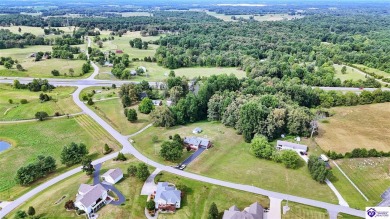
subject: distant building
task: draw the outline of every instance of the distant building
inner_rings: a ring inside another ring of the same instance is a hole
[[[153,105],[156,106],[161,106],[162,105],[162,101],[160,100],[152,100]]]
[[[94,213],[96,212],[102,207],[106,204],[112,200],[108,197],[107,191],[108,192],[102,185],[98,184],[94,186],[89,185],[85,184],[81,184],[79,188],[78,192],[76,196],[76,200],[74,203],[77,208],[86,212],[86,214]]]
[[[138,68],[143,70],[143,71],[145,74],[147,70],[146,67],[142,66],[139,66]]]
[[[224,211],[223,218],[221,219],[263,219],[264,209],[258,202],[253,203],[253,204],[246,208],[242,211],[239,210],[235,205]]]
[[[107,61],[104,63],[104,66],[109,67],[113,67],[113,64]]]
[[[118,54],[122,54],[124,52],[121,50],[116,50],[117,55]]]
[[[159,182],[157,185],[156,193],[154,198],[156,210],[157,209],[164,211],[170,211],[174,212],[178,208],[180,208],[181,204],[181,191],[176,189],[177,188],[173,185],[166,182]]]
[[[305,145],[298,144],[285,141],[282,141],[278,140],[276,146],[277,149],[280,150],[294,150],[298,152],[307,152],[307,146]]]
[[[114,184],[121,180],[123,177],[123,173],[121,169],[119,168],[115,168],[117,169],[111,169],[109,170],[101,176],[102,179],[107,182],[111,184]]]
[[[139,95],[139,96],[141,100],[149,96],[148,95],[146,92],[141,92]]]
[[[184,139],[184,144],[188,146],[192,149],[196,150],[200,148],[206,148],[206,149],[211,147],[212,146],[211,142],[207,139],[206,138],[194,137],[187,137],[185,138]]]
[[[193,134],[198,134],[202,132],[202,129],[200,127],[196,127],[193,131]]]
[[[137,71],[135,70],[130,70],[130,75],[132,76],[136,76],[137,75]]]
[[[166,103],[168,107],[173,105],[173,101],[169,100],[167,100]]]

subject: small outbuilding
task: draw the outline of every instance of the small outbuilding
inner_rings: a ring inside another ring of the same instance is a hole
[[[131,76],[136,76],[137,74],[136,70],[131,70],[130,73]]]
[[[111,169],[109,170],[101,176],[102,179],[107,182],[111,184],[115,184],[116,183],[123,178],[123,173],[121,169],[119,168],[115,168],[117,169]]]
[[[122,54],[124,52],[121,50],[116,50],[117,55],[118,54]]]
[[[160,100],[152,100],[153,105],[156,106],[161,106],[162,105],[162,101]]]
[[[200,127],[196,127],[193,131],[193,134],[198,134],[202,132],[202,129]]]

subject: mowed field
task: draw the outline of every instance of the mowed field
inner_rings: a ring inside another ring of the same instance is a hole
[[[138,105],[136,105],[129,107],[137,111],[138,120],[132,123],[128,121],[126,116],[124,114],[124,109],[122,106],[121,101],[118,97],[117,99],[106,100],[102,101],[95,102],[95,104],[90,108],[95,112],[119,132],[124,135],[129,135],[134,133],[140,130],[146,126],[151,123],[149,115],[142,113],[138,111]]]
[[[178,126],[169,128],[151,127],[133,138],[135,142],[133,145],[143,154],[153,160],[161,162],[165,162],[159,155],[160,146],[162,142],[169,139],[169,135],[179,134],[182,138],[195,135],[191,131],[196,127],[201,127],[204,131],[197,136],[209,138],[213,144],[213,147],[203,153],[185,169],[188,171],[222,180],[256,186],[265,189],[324,201],[333,203],[337,203],[336,197],[326,185],[320,184],[312,180],[306,167],[304,166],[296,170],[287,169],[281,164],[266,160],[255,158],[249,151],[249,144],[245,143],[242,136],[236,134],[234,129],[228,128],[219,123],[211,122],[199,122],[183,126]],[[154,144],[150,138],[155,135],[159,137],[159,142]],[[185,151],[183,158],[188,156]],[[171,165],[175,163],[166,163]]]
[[[28,187],[24,187],[17,185],[14,179],[17,170],[22,166],[24,166],[36,159],[38,155],[53,156],[57,162],[57,172],[48,176],[51,178],[74,167],[66,168],[60,161],[60,154],[64,146],[73,142],[86,144],[93,160],[104,155],[102,153],[105,142],[116,151],[120,148],[116,141],[96,123],[88,116],[84,115],[69,119],[65,118],[45,121],[41,122],[30,122],[11,124],[0,124],[0,139],[10,142],[13,147],[0,153],[0,162],[2,165],[0,173],[0,200],[12,200],[48,179],[41,180]]]
[[[207,11],[206,13],[219,19],[221,19],[225,21],[238,21],[239,18],[249,19],[250,16],[254,16],[254,20],[262,22],[265,21],[279,21],[286,20],[299,19],[305,17],[301,15],[276,14],[257,15],[231,15],[219,14],[215,12],[213,12]],[[230,17],[235,16],[236,18],[236,20],[234,20]]]
[[[8,27],[0,26],[0,29],[7,29],[11,31],[12,33],[19,34],[29,33],[33,34],[37,36],[41,36],[44,35],[44,29],[43,29],[40,27],[22,26],[12,26]],[[59,28],[59,29],[64,31],[66,35],[67,34],[72,34],[73,32],[74,27],[70,27],[72,28],[70,29],[67,27],[52,27],[56,29]],[[45,37],[48,37],[53,35],[45,35]],[[21,28],[21,32],[18,31],[19,27]],[[59,35],[54,35],[57,36],[61,36]]]
[[[390,151],[390,135],[388,134],[390,131],[390,103],[382,103],[378,104],[375,104],[347,107],[341,107],[331,108],[336,114],[328,119],[329,123],[319,123],[319,134],[316,138],[316,141],[321,148],[325,151],[331,150],[340,153],[350,152],[355,148],[363,148],[370,149],[374,148],[380,151]]]
[[[233,74],[240,78],[246,77],[245,71],[232,67],[192,67],[188,68],[184,68],[174,69],[174,71],[176,76],[184,76],[190,79],[197,77],[208,77],[212,75],[227,74]],[[140,81],[144,80],[149,81],[162,81],[168,78],[167,74],[168,75],[171,70],[167,68],[157,65],[157,63],[145,62],[142,61],[138,62],[133,62],[128,69],[130,72],[130,70],[138,68],[139,66],[143,66],[147,69],[146,73],[140,76],[134,76],[129,79],[135,81]],[[101,73],[95,78],[100,79],[110,79],[112,75]],[[107,68],[103,68],[105,72],[106,72],[111,70]]]
[[[363,80],[367,79],[365,77],[365,75],[361,74],[357,71],[360,71],[349,66],[346,66],[346,74],[342,74],[341,71],[343,65],[334,64],[334,67],[336,72],[335,77],[340,79],[342,81],[349,80],[351,79],[355,81],[355,80],[359,80],[359,79]]]
[[[111,51],[115,52],[115,50],[121,50],[129,55],[130,59],[133,58],[138,58],[143,59],[143,58],[148,56],[153,57],[157,48],[158,48],[158,45],[149,44],[147,49],[142,49],[132,48],[129,43],[130,40],[137,38],[141,38],[143,42],[144,41],[148,41],[146,42],[158,40],[161,36],[147,36],[145,37],[141,36],[140,31],[136,31],[134,32],[126,32],[128,33],[122,35],[122,37],[116,36],[114,36],[114,40],[103,42],[103,47],[100,49],[103,51]],[[109,31],[101,31],[101,35],[100,36],[101,38],[106,37],[108,37],[110,33]],[[92,47],[98,48],[98,45],[96,43],[92,43]]]
[[[390,78],[390,73],[385,72],[377,69],[368,67],[363,65],[357,64],[353,64],[356,66],[369,73],[374,73],[378,75],[384,76],[384,78]]]
[[[390,182],[390,158],[356,158],[352,159],[342,159],[335,161],[340,167],[356,185],[365,195],[369,200],[370,205],[365,206],[373,206],[378,204],[382,200],[380,196],[385,190],[389,188]]]
[[[39,99],[39,95],[44,92],[32,92],[27,89],[15,89],[10,85],[1,84],[0,87],[0,120],[11,120],[30,119],[35,118],[35,113],[39,111],[47,112],[50,116],[54,116],[55,113],[58,112],[62,114],[70,114],[77,113],[81,111],[79,107],[73,102],[71,95],[75,89],[74,87],[58,87],[47,93],[48,95],[52,97],[52,100],[45,102],[41,103]],[[21,104],[20,101],[21,99],[25,99],[29,102],[26,104]],[[13,104],[9,103],[9,99],[13,101]]]
[[[14,48],[1,50],[0,55],[2,57],[10,57],[17,60],[21,64],[25,71],[18,71],[15,64],[11,69],[7,69],[3,66],[0,66],[0,76],[24,77],[61,78],[70,78],[74,77],[83,78],[89,77],[90,73],[79,76],[82,72],[82,66],[85,62],[84,60],[80,60],[74,59],[75,60],[57,59],[44,59],[38,62],[34,62],[34,58],[28,57],[33,53],[41,51],[44,52],[48,51],[51,52],[53,47],[49,46],[41,46],[28,46],[22,49],[18,48]],[[55,69],[60,72],[60,76],[52,76],[51,71]],[[73,76],[68,73],[71,68],[75,71]],[[75,45],[83,49],[85,48],[85,44]]]

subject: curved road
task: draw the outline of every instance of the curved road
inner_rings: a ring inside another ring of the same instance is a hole
[[[82,89],[88,87],[88,85],[80,85],[76,91],[72,94],[75,102],[80,108],[100,125],[118,141],[123,147],[122,152],[133,154],[138,159],[150,165],[165,171],[178,175],[192,179],[204,182],[222,186],[239,190],[271,197],[283,200],[287,200],[311,206],[327,209],[331,215],[335,215],[339,212],[361,217],[365,215],[364,211],[358,210],[343,206],[300,197],[276,192],[270,191],[252,186],[228,182],[183,171],[161,164],[147,158],[134,148],[128,140],[128,137],[122,135],[85,105],[79,98],[79,95]],[[50,186],[81,171],[81,167],[78,167],[42,184],[14,201],[0,211],[0,217],[3,217],[27,200]],[[114,158],[118,153],[114,153],[93,162],[95,164],[103,162]]]

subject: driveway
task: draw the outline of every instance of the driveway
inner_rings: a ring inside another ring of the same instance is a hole
[[[93,174],[93,185],[99,184],[100,182],[100,171],[102,164],[100,163],[95,165],[94,166],[95,170]]]
[[[111,201],[110,204],[115,205],[120,205],[126,201],[125,198],[121,192],[112,185],[108,183],[104,182],[100,184],[105,188],[105,189],[110,190],[115,193],[118,198],[118,200],[116,201]]]
[[[161,172],[161,169],[157,168],[156,168],[154,172],[148,177],[143,186],[141,191],[141,195],[149,195],[153,193],[156,189],[157,186],[154,181],[155,176]]]
[[[205,148],[200,148],[192,154],[185,160],[181,163],[181,165],[184,164],[188,166],[191,162],[195,160],[202,152],[206,150]]]

